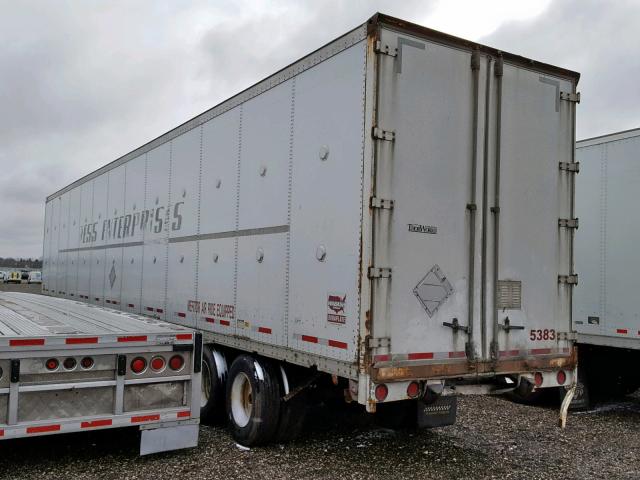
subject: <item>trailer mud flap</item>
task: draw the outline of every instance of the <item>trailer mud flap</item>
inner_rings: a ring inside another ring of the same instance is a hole
[[[143,428],[141,432],[140,451],[140,455],[145,455],[180,449],[196,447],[198,443],[199,425],[197,421],[192,423],[175,424],[164,426],[155,426],[148,428]]]
[[[431,428],[452,425],[455,423],[457,411],[457,396],[440,396],[433,402],[427,403],[422,400],[418,401],[417,418],[417,422],[418,428]]]

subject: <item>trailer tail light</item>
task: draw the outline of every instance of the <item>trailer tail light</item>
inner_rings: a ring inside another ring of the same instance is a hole
[[[143,372],[145,370],[146,366],[146,361],[144,358],[140,357],[136,357],[131,363],[131,369],[135,374],[139,374]]]
[[[539,387],[542,385],[543,381],[543,377],[542,373],[538,372],[537,371],[534,375],[534,380],[535,386]]]
[[[157,356],[151,359],[150,365],[152,370],[158,372],[164,369],[165,367],[165,360],[162,356]]]
[[[415,398],[419,396],[420,392],[420,386],[418,382],[413,381],[407,386],[407,390],[406,392],[408,397],[411,398]]]
[[[184,365],[184,358],[180,355],[173,355],[169,361],[169,366],[172,370],[177,371],[182,369]]]
[[[47,369],[48,370],[52,371],[57,369],[59,365],[59,364],[58,360],[54,358],[50,358],[45,362],[45,366]]]
[[[85,369],[89,369],[94,366],[94,362],[93,358],[89,357],[83,357],[80,363],[82,368]]]
[[[63,365],[66,370],[72,370],[76,368],[77,362],[74,357],[69,357],[64,360]]]
[[[384,384],[378,384],[375,389],[375,397],[378,402],[382,402],[387,398],[388,394],[388,387]]]
[[[566,374],[563,370],[559,370],[557,374],[557,382],[559,385],[563,385],[566,381]]]

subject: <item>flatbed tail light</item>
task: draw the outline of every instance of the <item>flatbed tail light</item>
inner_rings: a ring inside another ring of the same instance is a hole
[[[45,363],[45,365],[46,369],[52,371],[57,369],[59,365],[59,361],[58,360],[54,358],[49,358]]]
[[[143,357],[137,357],[132,360],[130,367],[131,366],[132,373],[138,374],[142,373],[146,368],[146,361]]]
[[[535,386],[539,387],[542,385],[543,381],[543,377],[542,373],[538,372],[537,371],[534,375],[534,380]]]
[[[76,359],[72,357],[69,357],[64,360],[63,365],[66,370],[72,370],[76,368],[77,363]]]
[[[184,358],[180,355],[173,355],[169,361],[169,366],[172,370],[177,371],[182,369],[184,365]]]
[[[158,372],[164,369],[166,364],[165,359],[161,356],[157,356],[153,358],[152,359],[150,363],[151,369],[156,372]]]
[[[94,362],[93,358],[89,357],[83,357],[80,363],[82,368],[85,369],[89,369],[94,366]]]
[[[562,370],[561,370],[557,372],[557,382],[559,385],[563,385],[566,381],[566,373]]]
[[[388,394],[388,387],[384,384],[378,384],[375,388],[374,395],[375,393],[375,397],[378,402],[382,402],[387,398]]]

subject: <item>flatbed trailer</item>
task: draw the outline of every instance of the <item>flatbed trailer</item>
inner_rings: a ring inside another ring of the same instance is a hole
[[[71,300],[26,293],[4,292],[0,294],[0,440],[112,428],[137,426],[142,430],[140,449],[141,455],[197,445],[200,407],[200,336],[189,329],[139,315],[94,306]]]

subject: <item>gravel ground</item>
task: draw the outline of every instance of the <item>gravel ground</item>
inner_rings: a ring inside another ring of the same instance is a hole
[[[640,479],[640,396],[632,396],[620,402],[605,404],[586,412],[571,413],[566,430],[556,428],[558,406],[534,407],[519,405],[499,397],[467,397],[459,399],[457,424],[453,426],[415,432],[380,429],[371,422],[371,416],[354,407],[342,404],[314,409],[302,437],[294,443],[244,450],[239,448],[223,428],[202,425],[197,449],[138,457],[138,432],[134,429],[107,430],[100,432],[70,434],[0,442],[0,479],[159,479],[185,477],[192,479],[283,479],[287,478],[314,479],[414,478],[427,479],[491,478],[536,479],[583,479],[587,478]],[[40,292],[40,285],[16,285],[0,284],[0,290]]]
[[[157,479],[185,477],[190,479],[231,478],[264,479],[297,478],[308,479],[415,478],[428,479],[489,478],[566,479],[603,478],[639,478],[640,472],[640,398],[630,397],[622,402],[605,405],[588,412],[570,414],[567,430],[556,428],[557,407],[527,407],[494,397],[466,397],[459,401],[458,423],[454,426],[416,432],[385,430],[371,424],[369,416],[348,406],[323,407],[315,410],[302,438],[291,444],[256,448],[247,451],[239,449],[224,429],[202,426],[199,447],[191,450],[141,457],[137,456],[138,440],[136,430],[115,430],[0,442],[0,478],[23,479]]]

